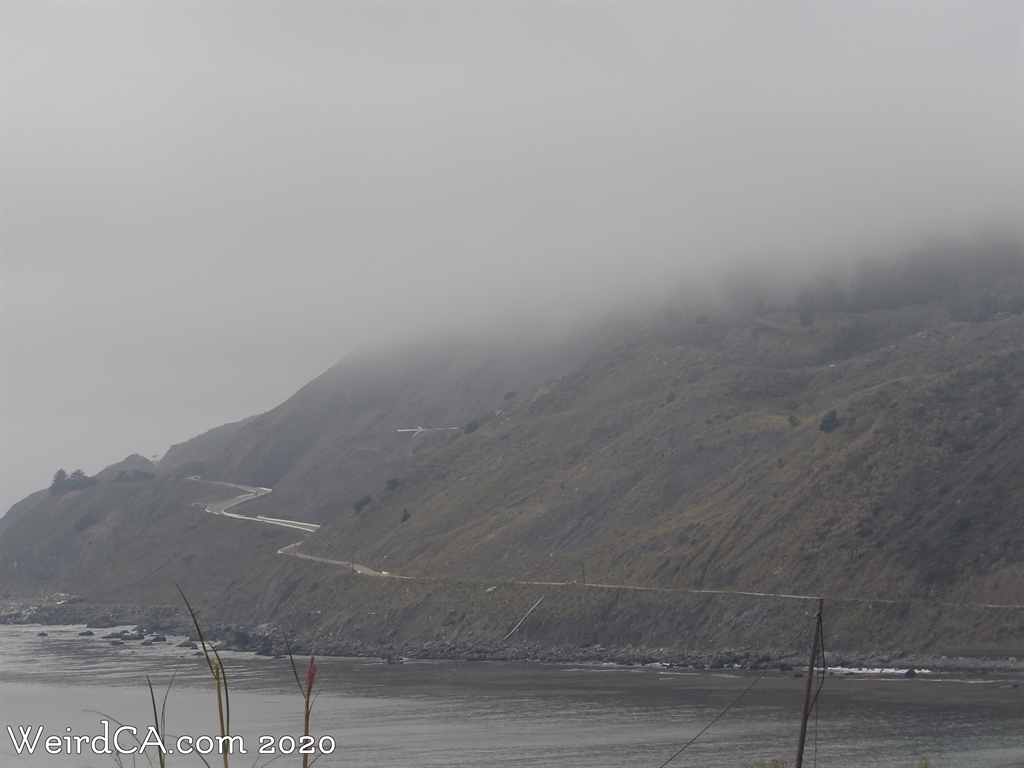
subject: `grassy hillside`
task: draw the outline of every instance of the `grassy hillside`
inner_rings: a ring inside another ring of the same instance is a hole
[[[668,315],[634,330],[571,374],[522,393],[493,409],[475,432],[451,437],[415,464],[392,490],[379,484],[372,503],[357,512],[341,497],[323,529],[304,543],[303,551],[406,575],[455,580],[445,593],[456,617],[477,601],[472,585],[521,581],[583,581],[676,589],[717,589],[826,596],[844,606],[838,632],[854,643],[913,644],[917,647],[1019,647],[1022,639],[1022,612],[950,606],[942,603],[1024,604],[1024,425],[1021,315],[1003,311],[963,321],[964,293],[941,300],[891,309],[818,313],[812,325],[803,327],[795,310],[708,319]],[[739,614],[726,607],[697,611],[677,592],[674,609],[642,607],[649,599],[629,594],[561,610],[541,634],[550,642],[585,642],[586,631],[558,632],[575,613],[577,628],[623,624],[633,628],[629,642],[708,641],[712,638],[752,641],[776,630],[765,608],[745,631],[731,625]],[[292,563],[277,563],[293,593],[325,614],[353,584],[325,586],[324,565],[299,578]],[[444,627],[404,613],[402,622],[428,635]],[[365,631],[365,621],[337,615],[338,632]],[[253,583],[276,585],[280,575],[262,572]],[[831,411],[835,427],[821,429]]]
[[[527,389],[575,369],[619,334],[625,320],[612,319],[589,329],[525,338],[510,331],[505,337],[428,339],[396,348],[353,353],[272,411],[248,421],[216,456],[196,468],[205,475],[274,488],[275,493],[251,507],[252,513],[322,522],[364,495],[373,494],[391,478],[408,471],[423,456],[482,413],[488,413],[510,390]],[[457,429],[411,435],[397,429],[421,427]]]
[[[202,603],[220,596],[224,585],[252,567],[254,561],[272,558],[278,549],[297,540],[295,534],[284,529],[238,522],[210,515],[192,505],[236,496],[238,492],[221,486],[187,480],[183,475],[170,475],[154,480],[105,483],[59,496],[49,495],[0,537],[0,593],[4,596],[43,596],[59,592],[72,594],[92,602],[152,605],[177,605],[181,603],[174,581]]]
[[[38,502],[0,538],[0,583],[7,594],[65,591],[120,602],[173,600],[172,577],[236,622],[286,622],[313,632],[377,643],[500,639],[542,592],[546,600],[522,630],[548,644],[762,645],[802,615],[806,606],[774,598],[692,594],[686,590],[824,595],[833,607],[835,640],[851,646],[1017,648],[1024,640],[1021,609],[982,609],[975,604],[1024,605],[1024,328],[1019,254],[1000,253],[983,264],[939,258],[930,273],[920,254],[892,267],[867,267],[842,291],[828,281],[803,289],[790,306],[762,302],[705,315],[668,308],[627,325],[622,319],[583,336],[521,343],[447,341],[348,358],[278,408],[175,451],[150,482],[107,483]],[[273,554],[294,535],[204,515],[188,504],[216,500],[234,492],[185,479],[189,475],[274,487],[244,511],[323,523],[299,551],[420,579],[390,582],[356,576],[342,568]],[[584,589],[583,582],[645,588],[650,591]],[[415,434],[396,430],[417,426],[462,428]]]
[[[936,322],[934,307],[860,317],[832,316],[806,329],[784,316],[691,325],[664,323],[636,333],[570,376],[518,396],[477,431],[450,440],[359,513],[338,500],[339,513],[303,548],[345,560],[353,550],[358,561],[414,575],[565,581],[587,569],[592,580],[617,583],[886,597],[976,598],[996,602],[1020,602],[1021,548],[1022,369],[1020,315],[985,323]],[[832,351],[852,328],[867,328],[877,341],[869,352],[843,357]],[[835,409],[839,426],[825,433],[820,421]]]

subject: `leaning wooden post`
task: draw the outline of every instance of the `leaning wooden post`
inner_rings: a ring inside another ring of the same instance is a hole
[[[802,768],[804,748],[811,701],[811,696],[819,637],[822,623],[823,598],[819,598],[817,614],[816,615],[809,663],[806,680],[805,695],[797,755],[795,764],[795,768]]]

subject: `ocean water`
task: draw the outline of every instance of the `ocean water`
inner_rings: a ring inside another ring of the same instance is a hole
[[[475,662],[408,662],[393,664],[373,659],[321,659],[310,729],[318,766],[456,768],[513,767],[657,768],[724,711],[756,678],[756,672],[698,671],[666,667]],[[172,637],[167,644],[111,646],[108,639],[78,636],[83,627],[0,626],[0,768],[157,765],[155,745],[141,754],[116,754],[112,736],[119,727],[134,728],[140,741],[155,720],[146,676],[153,682],[158,710],[163,707],[165,723],[160,732],[167,766],[203,766],[198,754],[182,754],[179,748],[210,751],[219,732],[216,697],[205,661]],[[808,766],[918,766],[923,758],[936,768],[1021,768],[1024,764],[1024,688],[1014,676],[836,675],[826,677],[811,721],[804,762]],[[754,768],[775,758],[794,764],[804,686],[802,677],[770,672],[669,765]],[[247,754],[232,754],[230,766],[301,766],[297,742],[302,733],[302,700],[289,662],[226,652],[232,732]],[[128,750],[138,746],[125,729],[116,743]],[[207,754],[209,765],[222,765],[218,754]],[[304,676],[306,659],[297,663]]]

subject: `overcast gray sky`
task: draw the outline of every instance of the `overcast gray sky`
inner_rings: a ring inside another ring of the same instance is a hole
[[[209,428],[270,409],[355,346],[430,327],[604,305],[739,262],[897,252],[933,236],[971,236],[992,227],[1020,236],[1022,216],[1022,3],[219,3],[5,2],[2,20],[2,264],[0,510],[49,483],[57,467],[93,473],[135,451],[150,456]]]

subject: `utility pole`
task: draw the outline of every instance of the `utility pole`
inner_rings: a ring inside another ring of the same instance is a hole
[[[802,768],[804,748],[811,700],[811,696],[819,637],[821,632],[823,604],[823,598],[819,598],[813,633],[809,664],[807,674],[801,725],[795,768]]]

